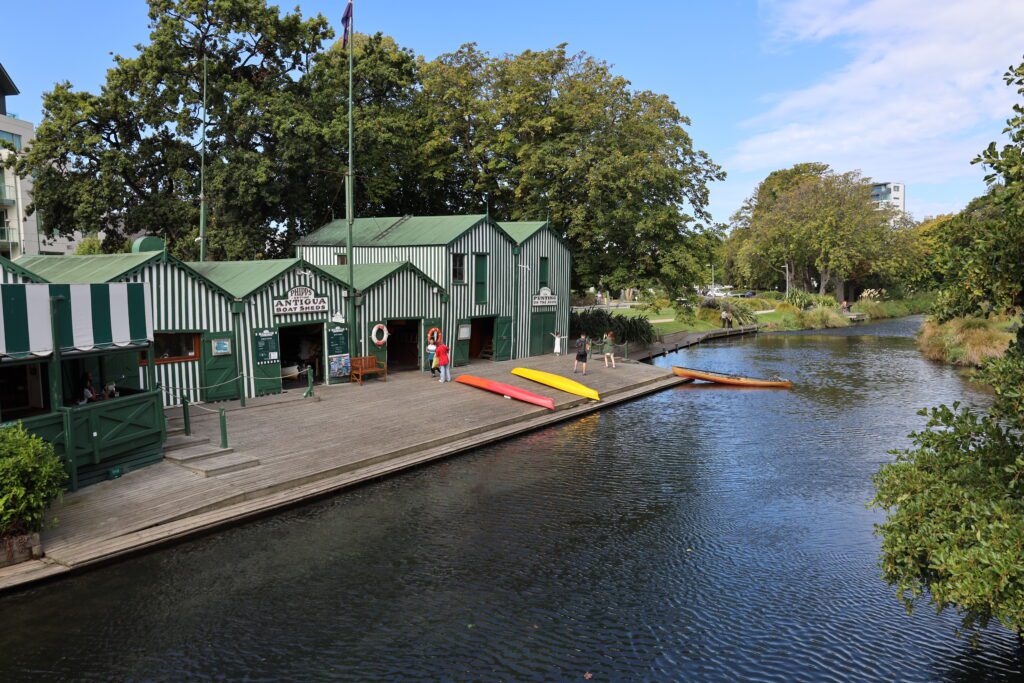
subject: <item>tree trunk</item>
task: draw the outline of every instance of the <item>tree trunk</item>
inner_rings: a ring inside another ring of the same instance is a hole
[[[841,276],[837,275],[835,277],[835,294],[837,303],[841,304],[846,301],[845,282]]]
[[[830,280],[830,273],[828,269],[823,269],[820,274],[819,291],[819,295],[826,295],[826,290]]]

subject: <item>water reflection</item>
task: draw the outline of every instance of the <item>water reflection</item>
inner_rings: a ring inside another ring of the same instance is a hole
[[[355,490],[337,498],[1,600],[0,679],[327,679],[578,679],[589,670],[596,680],[965,680],[1014,678],[1020,674],[1014,637],[997,627],[985,632],[977,652],[953,637],[957,617],[922,611],[909,618],[877,575],[878,540],[870,532],[879,514],[866,508],[872,472],[921,420],[917,407],[958,398],[985,403],[949,369],[922,360],[913,345],[913,327],[900,320],[874,332],[776,335],[705,345],[656,361],[755,375],[783,374],[797,382],[794,390],[727,390],[687,385]]]

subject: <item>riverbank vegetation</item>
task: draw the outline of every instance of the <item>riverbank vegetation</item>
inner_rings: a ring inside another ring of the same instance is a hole
[[[636,344],[642,346],[650,344],[655,340],[657,333],[647,317],[642,315],[623,315],[610,312],[604,309],[590,309],[581,311],[572,311],[570,318],[569,338],[574,338],[581,334],[585,334],[592,339],[600,339],[610,330],[614,335],[617,344]]]
[[[46,508],[62,493],[67,476],[62,463],[55,453],[52,445],[26,430],[19,423],[0,430],[0,537],[37,532],[43,528]]]
[[[872,504],[888,513],[877,529],[882,539],[881,564],[884,576],[909,609],[927,600],[938,610],[955,609],[960,613],[965,627],[984,626],[993,620],[1018,633],[1024,632],[1024,501],[1024,327],[1019,325],[1003,356],[983,361],[976,377],[992,386],[995,399],[987,412],[955,404],[930,409],[925,429],[911,435],[912,447],[894,452],[896,461],[882,466],[874,478],[876,494]],[[979,334],[986,348],[994,345],[993,315],[1004,315],[1019,322],[1024,306],[1024,63],[1006,73],[1006,82],[1017,90],[1018,99],[1006,129],[1007,144],[992,143],[974,160],[988,168],[989,193],[937,227],[929,258],[939,266],[933,271],[940,290],[934,309],[934,328],[927,333],[932,340],[948,336],[954,341],[934,343],[959,349],[954,339]]]
[[[1001,357],[1007,350],[1014,336],[1007,321],[999,318],[963,317],[941,322],[934,320],[926,320],[918,333],[918,345],[925,356],[930,359],[963,367],[979,367],[987,360]]]

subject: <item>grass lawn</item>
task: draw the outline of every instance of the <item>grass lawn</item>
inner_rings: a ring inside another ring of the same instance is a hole
[[[666,334],[683,331],[690,332],[698,332],[716,329],[716,326],[703,320],[698,320],[689,323],[685,322],[672,320],[673,321],[662,323],[654,323],[653,326],[658,334]]]

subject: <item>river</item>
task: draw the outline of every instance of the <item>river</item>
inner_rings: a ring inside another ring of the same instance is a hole
[[[762,375],[777,373],[796,381],[792,391],[684,386],[355,489],[332,499],[0,599],[0,679],[173,680],[200,678],[267,680],[586,680],[807,680],[1007,680],[1022,676],[1014,636],[997,626],[982,632],[977,649],[954,635],[958,618],[923,606],[910,617],[878,574],[879,541],[871,531],[882,515],[864,504],[872,497],[871,475],[923,420],[918,408],[957,399],[983,406],[989,399],[950,369],[921,359],[912,339],[919,319],[903,319],[838,331],[769,335],[707,344],[655,361],[660,365],[677,364]]]

